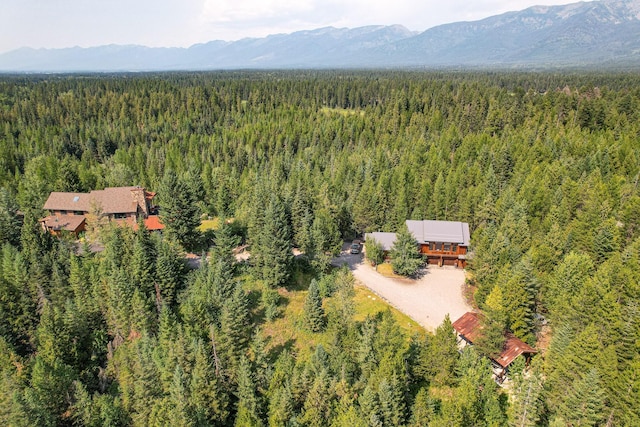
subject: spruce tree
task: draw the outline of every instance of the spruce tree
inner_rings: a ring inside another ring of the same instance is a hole
[[[268,423],[269,427],[286,427],[294,415],[294,402],[290,387],[288,383],[275,389],[269,395],[269,412]]]
[[[368,236],[365,241],[365,250],[367,259],[374,265],[381,264],[384,260],[384,251],[382,245],[373,238]]]
[[[184,260],[176,246],[167,241],[163,240],[159,245],[155,268],[156,274],[156,283],[158,287],[159,295],[162,304],[172,307],[176,300],[177,295],[180,291],[186,275],[186,268]]]
[[[160,185],[158,199],[160,206],[160,219],[165,227],[164,232],[167,236],[174,239],[181,244],[185,250],[190,251],[196,249],[199,243],[200,234],[197,228],[200,224],[199,213],[199,209],[197,205],[197,198],[189,184],[185,180],[178,177],[173,171],[169,170],[165,174]]]
[[[405,421],[405,412],[404,391],[398,378],[394,373],[389,379],[383,378],[380,382],[378,389],[378,397],[380,408],[381,419],[385,426],[392,426],[396,427],[403,426]]]
[[[454,380],[454,371],[457,360],[459,356],[456,339],[456,334],[448,314],[447,314],[441,325],[436,330],[435,336],[429,343],[428,350],[429,357],[425,361],[430,367],[433,374],[433,382],[437,385],[452,385]]]
[[[260,400],[255,387],[254,377],[250,362],[244,355],[239,362],[238,375],[238,381],[237,398],[238,398],[236,419],[235,420],[235,426],[240,427],[259,427],[264,425],[261,416],[261,407]]]
[[[509,416],[510,424],[516,427],[532,427],[537,426],[541,416],[543,400],[542,402],[543,383],[540,375],[535,368],[525,372],[524,358],[520,357],[514,361],[510,367],[510,374],[512,381],[510,396],[511,400],[509,408]]]
[[[218,336],[218,350],[225,374],[233,379],[237,378],[238,373],[237,369],[241,360],[244,356],[248,347],[250,332],[249,328],[250,322],[247,297],[242,287],[238,285],[231,299],[229,299],[223,308],[220,320],[220,332]]]
[[[604,418],[604,393],[600,385],[600,378],[597,368],[591,368],[582,379],[577,379],[573,383],[559,408],[558,413],[567,425],[578,426],[593,426],[600,425]]]
[[[428,426],[430,422],[435,416],[435,401],[430,397],[427,388],[421,387],[415,398],[412,409],[412,413],[409,425],[411,427],[419,427]]]
[[[325,314],[322,305],[322,299],[320,296],[317,282],[314,278],[309,286],[308,294],[305,300],[304,309],[304,315],[307,327],[313,332],[319,332],[324,329],[325,321]]]
[[[492,358],[496,358],[502,351],[505,342],[506,316],[504,309],[504,303],[501,289],[496,285],[487,298],[486,305],[485,316],[480,320],[481,334],[476,343],[474,343],[477,347],[479,352]]]
[[[129,265],[132,281],[145,297],[149,298],[153,298],[155,293],[154,283],[156,256],[156,248],[149,231],[141,220],[139,222],[135,237],[131,259]]]
[[[7,243],[17,247],[20,241],[20,224],[18,218],[18,205],[5,188],[0,188],[0,245]]]
[[[291,249],[291,243],[290,230],[287,219],[284,205],[277,196],[272,195],[264,215],[264,223],[259,237],[260,241],[259,249],[260,253],[258,255],[260,259],[261,276],[268,286],[274,288],[282,286],[286,283],[290,276],[293,257]]]
[[[395,273],[405,276],[414,276],[420,268],[425,263],[419,252],[417,242],[414,237],[408,231],[405,226],[402,230],[397,233],[396,240],[390,253],[392,266]]]
[[[207,350],[205,343],[200,340],[194,341],[194,364],[191,372],[190,391],[190,405],[193,409],[194,416],[196,420],[196,425],[205,425],[211,423],[218,425],[224,425],[229,415],[229,397],[226,390],[223,386],[222,377],[216,374],[216,368],[211,355]]]

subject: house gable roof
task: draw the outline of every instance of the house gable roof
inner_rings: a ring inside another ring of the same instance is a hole
[[[80,193],[52,192],[46,202],[43,208],[47,210],[56,211],[77,211],[90,212],[94,204],[101,209],[103,213],[107,214],[126,213],[133,213],[137,212],[139,203],[134,196],[134,192],[143,192],[144,196],[138,199],[150,201],[155,195],[155,193],[147,193],[142,187],[132,186],[130,187],[112,187],[101,190],[95,190],[88,193]]]
[[[456,243],[464,246],[468,246],[470,241],[469,224],[456,221],[447,221],[425,220],[421,221],[413,220],[407,220],[406,225],[409,231],[419,243],[437,242]]]
[[[96,201],[100,206],[103,212],[107,214],[124,213],[136,213],[138,205],[134,199],[132,193],[134,191],[144,191],[139,187],[112,187],[101,190],[97,190],[91,191],[90,195],[91,199]]]
[[[52,192],[45,203],[43,209],[58,211],[62,210],[73,211],[81,211],[88,212],[90,207],[90,194],[86,193],[58,192]]]
[[[508,367],[516,358],[522,354],[532,354],[537,352],[535,349],[516,337],[511,332],[505,332],[505,342],[502,351],[498,357],[493,360],[504,368]],[[452,325],[459,335],[463,336],[468,341],[473,344],[482,334],[482,329],[481,324],[482,314],[471,312],[467,312],[453,323]]]
[[[375,240],[382,246],[383,250],[387,251],[391,250],[395,242],[396,238],[396,233],[382,232],[374,232],[365,234],[365,242],[367,238],[371,238]]]
[[[53,215],[44,218],[40,220],[49,230],[59,231],[63,230],[71,232],[78,232],[82,226],[85,221],[85,215]]]

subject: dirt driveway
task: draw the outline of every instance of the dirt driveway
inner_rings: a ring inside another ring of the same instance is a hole
[[[354,255],[347,252],[347,246],[340,256],[331,261],[333,265],[340,266],[346,263],[358,281],[386,300],[393,306],[413,319],[426,329],[432,332],[444,319],[448,312],[452,322],[466,312],[473,309],[465,303],[462,293],[462,288],[465,279],[464,270],[448,267],[429,266],[421,277],[415,280],[390,278],[380,275],[368,262],[364,262],[362,254]]]

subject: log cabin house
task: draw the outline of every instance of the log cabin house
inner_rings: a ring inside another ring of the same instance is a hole
[[[492,364],[494,377],[498,383],[502,383],[507,376],[509,367],[518,356],[524,356],[528,365],[532,355],[538,352],[535,349],[516,337],[511,332],[505,331],[505,340],[502,351],[496,359],[490,359]],[[482,328],[481,324],[482,314],[472,312],[468,312],[451,324],[457,333],[459,347],[462,348],[467,345],[471,345],[478,340],[482,333]]]
[[[86,229],[87,216],[91,213],[98,213],[112,221],[136,228],[138,220],[142,219],[149,230],[155,231],[164,229],[157,216],[157,207],[152,203],[156,193],[146,191],[143,187],[136,186],[132,187],[113,187],[102,190],[95,190],[88,193],[52,192],[42,208],[49,211],[49,215],[39,221],[44,229],[55,235],[59,235],[64,232],[73,233],[76,237]]]
[[[408,230],[414,237],[418,243],[421,252],[426,259],[427,263],[441,266],[448,265],[465,268],[470,236],[468,223],[453,221],[419,220],[407,220],[406,225]],[[393,246],[396,237],[395,233],[376,232],[365,235],[374,239],[383,246],[383,250],[388,252]]]

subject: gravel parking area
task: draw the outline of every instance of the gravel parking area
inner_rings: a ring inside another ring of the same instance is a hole
[[[413,319],[426,329],[433,332],[444,319],[448,313],[452,322],[472,308],[466,303],[462,294],[462,289],[465,279],[464,270],[448,267],[428,266],[421,277],[415,280],[390,278],[381,275],[363,259],[363,254],[352,255],[348,251],[347,245],[339,257],[335,258],[332,263],[337,266],[347,263],[355,278],[362,284],[386,300],[393,306]]]

